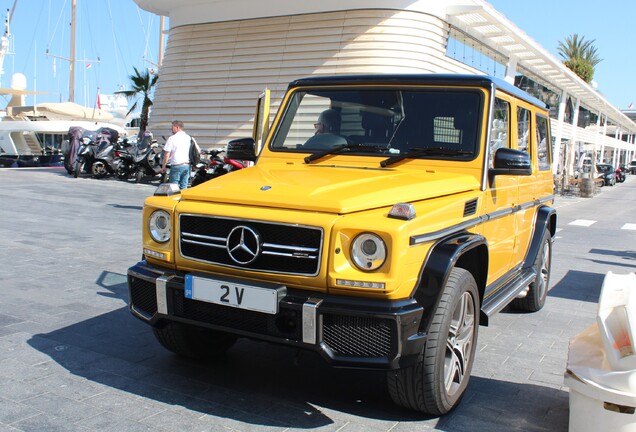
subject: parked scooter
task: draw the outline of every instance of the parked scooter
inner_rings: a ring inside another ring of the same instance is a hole
[[[209,162],[206,164],[201,164],[195,168],[195,172],[191,182],[191,186],[195,186],[202,183],[230,172],[242,169],[248,167],[248,162],[232,159],[225,157],[219,157],[220,153],[224,153],[226,150],[208,150],[206,151],[201,151],[202,155],[209,155]]]
[[[620,166],[616,169],[615,173],[616,177],[616,181],[617,183],[621,183],[625,181],[626,179],[626,173]]]
[[[79,177],[80,173],[85,172],[89,172],[96,157],[98,144],[96,140],[97,132],[84,130],[78,149],[73,169],[73,174],[75,178]]]
[[[116,130],[109,128],[102,128],[97,136],[97,147],[95,151],[95,158],[90,167],[90,171],[95,178],[102,178],[110,174],[117,173],[119,161],[114,154],[119,138],[119,134]]]
[[[134,178],[137,171],[137,167],[134,160],[134,154],[136,151],[136,143],[134,144],[130,143],[127,139],[124,139],[121,144],[118,145],[114,152],[114,157],[116,160],[116,176],[121,180],[125,181],[131,178]]]
[[[224,159],[218,155],[225,151],[215,149],[213,150],[202,150],[201,154],[204,158],[205,162],[201,163],[196,167],[194,167],[194,174],[191,182],[191,186],[196,186],[200,184],[224,174],[227,172],[224,166]]]
[[[249,162],[247,161],[233,159],[229,159],[226,157],[224,157],[224,167],[227,173],[245,168],[249,166]]]
[[[136,166],[135,178],[136,182],[140,182],[144,176],[151,176],[153,177],[161,173],[163,153],[163,146],[161,146],[153,138],[152,133],[147,131],[144,135],[142,139],[138,144],[136,150],[133,154],[134,161]]]

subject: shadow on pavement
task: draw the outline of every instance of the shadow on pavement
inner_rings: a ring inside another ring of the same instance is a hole
[[[549,296],[585,302],[598,303],[599,297],[605,274],[569,270],[566,274],[558,283],[551,288],[548,294]]]
[[[604,261],[596,259],[591,259],[594,263],[603,264],[609,266],[615,266],[624,267],[626,272],[633,272],[636,267],[636,252],[632,251],[597,249],[590,249],[591,254],[603,255],[608,256],[608,260]]]
[[[103,271],[97,279],[95,284],[111,292],[109,293],[102,293],[98,292],[97,294],[103,296],[123,300],[126,304],[128,301],[128,295],[127,276],[117,273],[107,271]]]
[[[47,333],[35,335],[28,341],[29,345],[45,354],[73,374],[116,390],[172,406],[181,406],[189,410],[254,425],[311,429],[342,422],[342,413],[366,418],[381,422],[417,422],[431,420],[438,423],[436,431],[472,430],[471,424],[491,425],[489,430],[512,430],[519,424],[537,425],[536,412],[527,409],[528,401],[537,400],[537,409],[548,400],[554,400],[556,409],[567,409],[567,393],[552,388],[477,377],[473,377],[464,401],[454,412],[438,419],[396,407],[388,396],[384,372],[332,369],[316,353],[306,353],[301,356],[292,348],[242,339],[220,359],[205,363],[181,358],[165,350],[155,339],[150,328],[134,318],[125,307]],[[113,294],[102,294],[121,299],[127,298],[125,275],[103,271],[96,283]],[[513,427],[496,428],[497,423]],[[562,430],[558,428],[531,430]]]

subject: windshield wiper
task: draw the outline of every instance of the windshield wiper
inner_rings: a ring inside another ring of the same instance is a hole
[[[405,159],[410,158],[414,158],[421,155],[447,155],[451,156],[458,155],[470,155],[473,153],[471,151],[451,149],[439,147],[429,148],[431,147],[423,148],[415,147],[417,148],[410,148],[408,152],[390,157],[380,162],[380,167],[386,167],[393,164]]]
[[[308,164],[313,161],[320,159],[326,156],[340,153],[346,150],[358,150],[362,149],[364,150],[383,151],[387,149],[387,145],[372,145],[357,143],[349,143],[318,152],[312,154],[304,158],[304,162]]]

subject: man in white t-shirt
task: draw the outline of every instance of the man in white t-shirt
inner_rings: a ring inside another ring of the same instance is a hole
[[[185,189],[188,185],[190,174],[190,166],[189,153],[191,141],[191,137],[183,131],[184,123],[178,120],[172,121],[172,130],[173,134],[168,139],[164,147],[164,157],[162,167],[162,174],[166,172],[166,166],[169,162],[171,166],[169,176],[169,182],[178,184],[180,189]]]

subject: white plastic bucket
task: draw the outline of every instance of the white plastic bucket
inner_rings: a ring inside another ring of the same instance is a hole
[[[635,395],[629,395],[602,388],[589,383],[582,382],[574,375],[566,373],[564,384],[570,388],[569,403],[570,412],[569,417],[569,432],[636,432],[636,399]]]

